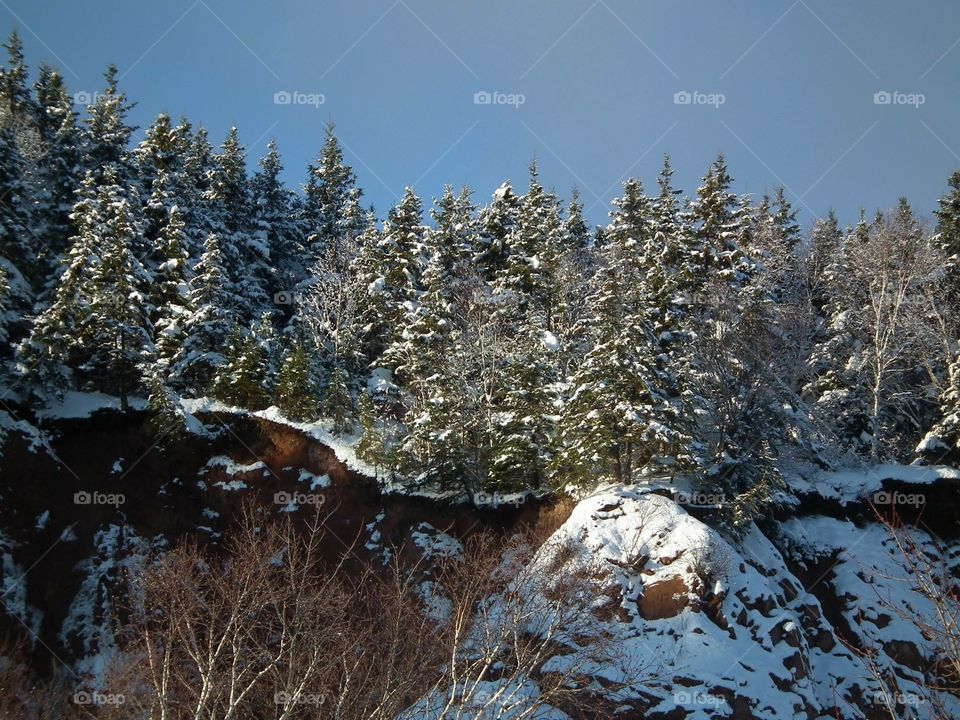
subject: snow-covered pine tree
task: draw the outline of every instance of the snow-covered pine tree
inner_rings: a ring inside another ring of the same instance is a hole
[[[144,267],[137,252],[143,245],[143,225],[139,195],[134,188],[121,186],[118,179],[108,167],[102,175],[102,184],[97,190],[98,217],[77,222],[93,234],[92,246],[96,248],[98,262],[89,271],[87,288],[88,304],[80,329],[83,347],[91,352],[79,369],[90,385],[109,391],[119,396],[121,408],[126,410],[129,394],[143,387],[144,364],[153,351],[148,287],[152,279]]]
[[[691,286],[695,295],[701,295],[712,280],[719,279],[733,286],[742,285],[751,270],[751,265],[738,242],[747,227],[740,199],[731,191],[732,179],[729,174],[724,157],[720,155],[709,167],[690,207],[690,218],[694,233],[693,241],[688,249],[688,271]]]
[[[69,240],[73,233],[70,215],[76,200],[75,194],[83,179],[82,137],[75,112],[61,75],[47,65],[41,65],[35,86],[37,104],[35,124],[39,142],[39,156],[35,158],[29,175],[34,211],[35,238],[39,256],[44,267],[44,286],[36,288],[39,292],[49,291],[61,271],[60,262],[69,245]]]
[[[190,241],[187,247],[191,260],[197,260],[203,254],[206,240],[210,233],[217,231],[216,213],[212,211],[209,195],[211,183],[216,167],[213,156],[213,149],[210,143],[206,129],[201,127],[194,132],[184,119],[180,124],[187,144],[183,159],[183,183],[175,197],[177,203],[184,215],[187,233]]]
[[[946,258],[946,265],[950,286],[950,294],[954,302],[960,305],[960,171],[955,171],[948,180],[949,191],[938,200],[938,207],[934,212],[937,222],[936,229],[935,242]]]
[[[191,313],[190,294],[187,275],[188,265],[187,238],[183,216],[178,206],[174,205],[170,208],[168,216],[155,243],[152,261],[154,278],[150,288],[150,304],[154,309],[155,346],[158,360],[165,364],[171,360],[184,340],[184,324]]]
[[[358,235],[364,229],[365,217],[360,208],[361,191],[356,186],[356,177],[351,167],[345,164],[341,147],[334,133],[334,124],[328,124],[325,129],[326,139],[316,163],[309,166],[303,207],[304,220],[307,230],[304,252],[305,269],[309,268],[319,257],[325,246],[342,242],[346,239]]]
[[[127,116],[135,104],[128,102],[126,95],[118,89],[117,68],[112,64],[107,67],[105,77],[106,82],[104,92],[96,94],[95,103],[88,107],[84,140],[86,167],[98,177],[108,168],[112,168],[116,181],[124,185],[130,184],[134,171],[128,150],[129,141],[136,128],[127,124]]]
[[[657,340],[651,322],[652,301],[647,295],[646,271],[642,249],[650,244],[655,231],[652,207],[639,182],[630,178],[624,185],[624,196],[615,202],[593,289],[587,299],[588,312],[578,329],[589,339],[591,347],[571,380],[569,397],[563,407],[559,435],[559,451],[552,464],[560,480],[579,482],[598,476],[628,483],[651,463],[666,466],[677,466],[681,437],[675,432],[675,411],[660,384],[661,374],[656,365]]]
[[[558,375],[558,340],[552,329],[557,303],[557,275],[564,246],[564,233],[556,197],[542,188],[535,162],[530,165],[530,183],[527,193],[522,197],[514,226],[506,240],[510,251],[493,284],[495,314],[498,324],[507,329],[512,344],[501,359],[490,432],[490,462],[487,482],[495,489],[540,487],[546,482],[556,419],[555,406]]]
[[[943,257],[946,275],[944,279],[946,302],[944,312],[938,314],[944,321],[944,331],[948,340],[948,356],[946,376],[939,399],[940,417],[931,434],[956,453],[960,453],[960,339],[960,250],[960,171],[955,171],[948,180],[949,191],[938,200],[938,207],[934,212],[937,222],[933,243]],[[932,447],[937,461],[943,453]]]
[[[269,309],[270,302],[265,292],[271,277],[269,248],[262,238],[255,233],[251,192],[247,175],[244,149],[240,143],[236,127],[231,127],[221,147],[221,151],[213,157],[214,167],[209,187],[203,196],[220,242],[226,280],[231,290],[231,309],[241,326],[247,326],[257,318],[264,309]]]
[[[358,404],[358,422],[360,426],[361,435],[355,447],[355,452],[358,458],[372,465],[378,470],[383,467],[387,461],[386,452],[383,435],[376,411],[376,406],[369,392],[362,391]]]
[[[216,368],[210,390],[212,396],[227,403],[241,407],[253,409],[262,409],[268,405],[270,397],[269,385],[262,350],[251,333],[245,332],[236,324],[231,331],[226,350],[225,361]]]
[[[351,429],[355,415],[353,398],[348,385],[350,380],[347,372],[340,363],[335,363],[328,373],[323,395],[322,410],[323,416],[332,420],[332,429],[335,434],[341,434]]]
[[[578,190],[574,187],[563,224],[564,244],[553,280],[555,303],[552,320],[552,330],[558,339],[557,365],[561,379],[566,377],[588,350],[576,328],[584,316],[586,308],[585,299],[595,268],[595,253],[591,245],[591,235],[582,214],[583,209]]]
[[[291,293],[300,279],[299,259],[300,231],[294,217],[294,199],[291,192],[284,188],[279,178],[282,168],[276,143],[272,141],[268,143],[267,153],[259,162],[259,168],[250,183],[252,195],[254,232],[261,242],[268,249],[270,262],[265,289],[268,296],[276,302],[278,293]]]
[[[203,393],[206,389],[216,369],[226,361],[222,351],[226,348],[234,324],[230,291],[225,275],[224,262],[218,236],[212,233],[207,237],[204,253],[195,267],[188,297],[190,312],[182,321],[182,341],[171,361],[170,377],[175,387]]]
[[[18,130],[30,122],[30,116],[31,106],[33,101],[27,84],[28,72],[24,59],[22,42],[16,29],[13,29],[7,41],[3,46],[7,52],[7,63],[0,71],[0,117],[3,125]]]
[[[189,147],[189,139],[186,134],[187,128],[182,125],[174,126],[169,116],[165,113],[160,113],[147,129],[143,139],[131,153],[136,165],[138,177],[145,194],[157,195],[157,178],[160,173],[165,173],[168,180],[164,183],[167,187],[178,188],[178,180],[183,171],[183,159]],[[145,213],[148,220],[152,220],[150,213],[154,210],[162,220],[169,207],[148,205]]]
[[[415,301],[408,302],[401,317],[401,326],[396,338],[383,354],[385,363],[396,370],[397,376],[420,401],[425,395],[418,390],[435,374],[444,351],[445,340],[453,325],[453,296],[460,263],[465,256],[466,249],[462,232],[463,221],[462,210],[451,187],[447,186],[442,197],[431,212],[437,226],[424,232],[422,253],[426,260],[426,265],[422,273],[422,291]]]
[[[304,422],[316,419],[319,394],[314,380],[311,360],[305,344],[294,339],[282,359],[274,388],[274,401],[284,415],[292,420]]]
[[[151,281],[135,251],[142,246],[142,223],[139,196],[133,188],[122,186],[112,167],[106,167],[97,180],[90,172],[84,182],[80,201],[73,212],[78,232],[68,256],[68,265],[57,286],[51,305],[37,317],[31,335],[20,347],[22,370],[33,384],[37,395],[48,398],[60,394],[67,387],[68,367],[76,370],[80,387],[104,390],[118,395],[125,409],[129,394],[141,386],[143,358],[152,348],[146,287]]]
[[[400,334],[384,355],[387,365],[396,368],[397,377],[403,382],[409,397],[405,417],[407,432],[398,460],[406,472],[443,485],[458,480],[453,476],[454,468],[462,468],[463,449],[454,447],[448,441],[464,418],[449,413],[468,388],[451,386],[447,373],[448,355],[452,350],[451,335],[461,323],[458,304],[469,291],[464,284],[467,270],[462,264],[469,256],[472,207],[466,190],[457,197],[448,185],[432,212],[436,227],[426,232],[424,254],[427,259],[422,278],[423,290],[417,302],[409,304]]]
[[[43,404],[61,396],[70,384],[70,355],[80,354],[74,346],[78,341],[80,326],[86,316],[86,308],[89,297],[88,271],[99,259],[97,241],[100,222],[96,182],[92,173],[88,173],[78,191],[79,199],[72,214],[77,230],[65,260],[65,268],[53,290],[51,302],[35,319],[30,334],[17,348],[18,370],[33,401]]]
[[[29,320],[35,295],[35,289],[43,283],[45,266],[37,261],[37,250],[32,229],[32,216],[28,189],[23,175],[24,163],[18,152],[13,132],[9,127],[3,125],[0,129],[0,265],[5,269],[8,285],[6,315],[7,331],[12,342],[19,342],[28,332]],[[0,358],[6,358],[8,353],[0,351]]]
[[[171,450],[186,433],[186,417],[178,395],[170,388],[165,373],[164,364],[153,362],[150,367],[147,380],[148,396],[148,405],[151,411],[150,425],[153,431],[155,444],[163,453]]]
[[[380,255],[382,284],[373,290],[381,295],[380,301],[381,319],[385,331],[384,350],[400,339],[405,315],[414,308],[421,290],[421,259],[426,228],[422,225],[422,203],[411,187],[406,187],[402,199],[390,210],[380,238]]]
[[[509,238],[513,232],[517,222],[520,208],[520,200],[507,180],[493,194],[491,204],[480,211],[478,221],[480,229],[477,246],[474,251],[474,262],[482,277],[488,282],[493,282],[504,270],[510,253]]]

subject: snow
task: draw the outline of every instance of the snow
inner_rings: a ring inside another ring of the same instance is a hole
[[[241,464],[234,461],[229,457],[220,455],[210,458],[198,474],[205,474],[212,468],[222,468],[227,475],[236,475],[260,471],[264,474],[270,473],[264,461],[258,461],[248,464]]]
[[[151,542],[139,537],[129,526],[111,524],[98,529],[93,538],[94,553],[78,564],[76,570],[81,580],[80,586],[70,605],[59,633],[59,640],[66,645],[75,642],[84,650],[81,657],[75,664],[76,673],[95,688],[102,688],[105,669],[118,650],[111,629],[113,609],[110,595],[103,592],[104,583],[119,580],[124,572],[136,573],[151,550],[165,545],[161,537]]]
[[[960,470],[943,466],[906,465],[891,463],[864,467],[816,472],[807,478],[796,476],[791,478],[788,474],[790,487],[797,492],[817,494],[826,499],[839,501],[841,505],[859,501],[881,490],[884,481],[898,481],[906,484],[919,485],[928,485],[942,479],[960,479]]]
[[[38,410],[36,416],[46,419],[74,419],[90,417],[93,413],[105,410],[120,411],[121,407],[119,398],[108,394],[97,392],[66,391],[62,400],[53,402],[49,407]],[[145,410],[148,406],[147,399],[131,397],[127,399],[131,410]]]
[[[651,671],[630,690],[654,697],[652,712],[668,713],[679,707],[699,718],[731,713],[724,694],[745,699],[755,717],[796,718],[797,707],[806,707],[818,717],[839,704],[844,717],[863,718],[851,699],[875,692],[877,685],[862,663],[835,639],[825,645],[820,639],[835,637],[818,599],[791,573],[780,550],[754,525],[735,545],[684,511],[670,499],[644,488],[607,486],[582,500],[534,559],[550,566],[559,551],[569,570],[582,567],[604,578],[614,621],[608,627],[635,665]],[[881,616],[876,589],[900,601],[908,601],[902,582],[896,590],[897,567],[885,529],[875,524],[863,529],[833,518],[796,518],[786,522],[778,542],[790,550],[791,557],[814,560],[845,549],[847,556],[836,567],[835,591],[844,600],[843,615],[859,635],[874,645],[903,639],[929,651],[913,625],[905,620],[879,622],[881,629],[857,615],[866,609],[868,618]],[[675,586],[686,589],[667,597],[660,591],[662,616],[645,617],[642,603],[647,594]],[[940,472],[887,467],[883,474],[928,481]],[[897,665],[903,692],[917,690],[915,672]],[[908,612],[923,615],[931,609],[911,597]],[[865,480],[861,472],[856,479],[842,476],[856,486]],[[600,670],[610,678],[614,667]],[[779,689],[771,690],[771,677]],[[716,614],[705,612],[709,604]]]
[[[421,522],[411,534],[414,544],[422,550],[425,557],[430,558],[446,558],[461,557],[463,549],[462,544],[456,539],[425,522]]]
[[[327,488],[332,484],[329,475],[316,475],[302,468],[297,481],[301,483],[308,482],[310,483],[309,488],[311,492],[319,488]]]
[[[322,420],[311,423],[303,423],[290,420],[283,415],[279,408],[272,406],[264,410],[252,411],[228,405],[209,398],[188,399],[183,398],[184,409],[193,414],[215,412],[257,417],[292,428],[329,447],[340,461],[352,470],[373,477],[377,475],[376,468],[356,457],[353,447],[359,439],[359,436],[341,437],[332,433],[332,420]]]

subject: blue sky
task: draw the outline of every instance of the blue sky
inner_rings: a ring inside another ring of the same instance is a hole
[[[956,0],[758,1],[639,2],[627,0],[487,0],[328,0],[169,0],[160,4],[110,0],[0,0],[0,18],[21,31],[32,71],[43,60],[61,69],[73,92],[97,91],[105,64],[117,63],[123,88],[138,104],[132,118],[143,127],[161,110],[206,126],[217,143],[229,125],[236,124],[253,163],[272,137],[278,141],[289,183],[298,186],[323,140],[323,123],[333,120],[368,200],[382,215],[409,183],[427,200],[440,194],[444,183],[469,184],[482,203],[505,178],[524,186],[530,158],[537,156],[543,182],[565,196],[578,185],[593,223],[603,222],[622,179],[633,174],[651,188],[665,152],[673,156],[677,185],[692,195],[705,168],[718,152],[725,152],[738,192],[761,193],[783,183],[804,224],[834,206],[844,224],[855,221],[858,208],[890,207],[903,194],[924,214],[933,209],[949,174],[960,166],[960,4]],[[289,104],[274,103],[277,92],[297,93]],[[480,92],[497,93],[487,105],[474,102]]]

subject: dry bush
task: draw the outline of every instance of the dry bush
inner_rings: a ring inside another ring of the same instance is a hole
[[[572,497],[562,494],[557,494],[551,498],[549,502],[541,505],[537,508],[536,518],[529,531],[529,542],[535,547],[541,546],[552,536],[554,532],[562,526],[570,516],[577,503]]]
[[[359,562],[352,546],[333,562],[321,554],[328,515],[317,514],[303,531],[289,519],[270,521],[250,505],[239,528],[218,554],[187,542],[145,564],[139,574],[130,578],[123,621],[118,621],[119,660],[103,680],[102,691],[124,697],[123,703],[84,706],[79,716],[112,720],[223,720],[321,718],[364,720],[483,718],[533,718],[551,705],[578,717],[602,717],[607,710],[603,696],[643,679],[618,653],[618,645],[600,618],[605,597],[600,579],[589,567],[577,569],[577,548],[546,545],[537,550],[529,534],[504,540],[492,533],[478,532],[466,541],[461,555],[428,568],[425,561],[396,560],[387,567]],[[598,685],[593,674],[598,666],[621,672],[622,681]],[[395,552],[394,558],[410,558],[410,553]]]

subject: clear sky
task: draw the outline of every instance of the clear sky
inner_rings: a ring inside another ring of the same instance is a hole
[[[760,193],[782,183],[805,225],[833,205],[845,225],[855,220],[858,208],[890,207],[905,194],[920,212],[930,213],[960,161],[960,5],[957,0],[806,0],[661,2],[628,0],[268,0],[78,0],[0,0],[0,24],[20,29],[32,71],[42,60],[60,68],[73,92],[97,91],[107,62],[118,64],[122,87],[138,104],[132,119],[143,127],[161,110],[206,126],[218,144],[228,126],[236,123],[252,164],[272,137],[278,141],[289,183],[298,186],[322,142],[324,122],[333,121],[368,198],[382,215],[408,184],[427,200],[440,194],[444,183],[471,185],[480,203],[506,178],[523,187],[530,158],[537,156],[543,182],[565,196],[574,185],[581,189],[591,223],[603,222],[621,179],[634,174],[651,188],[665,152],[674,158],[677,185],[692,195],[706,166],[719,151],[725,152],[738,192]]]

